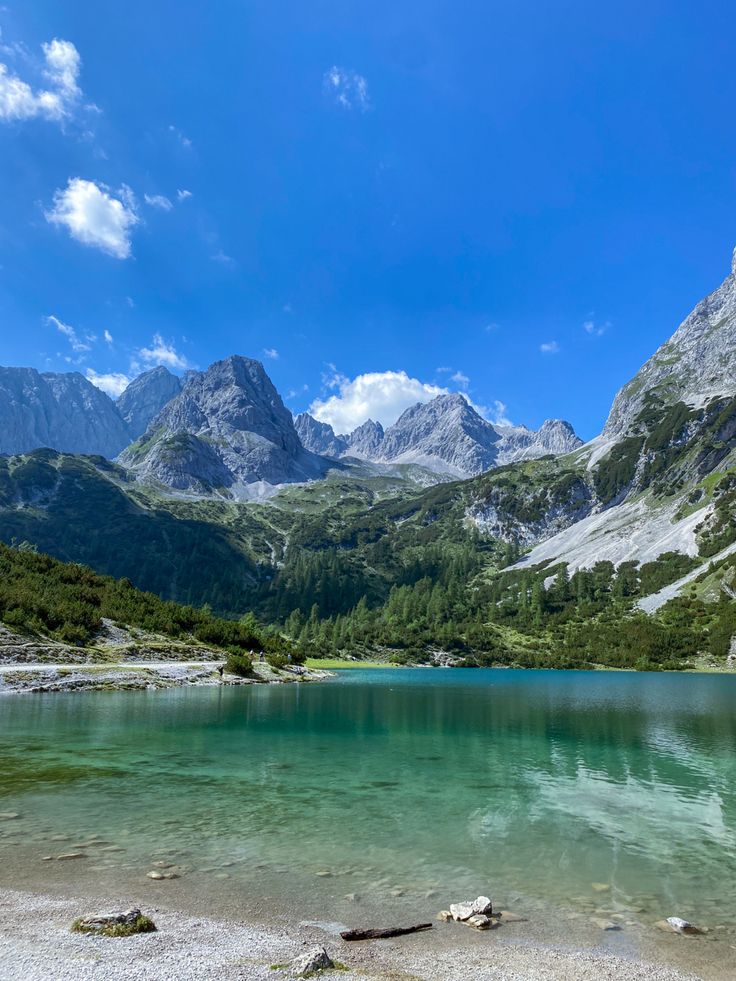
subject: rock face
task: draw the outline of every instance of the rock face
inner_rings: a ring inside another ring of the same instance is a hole
[[[93,454],[114,458],[130,441],[127,426],[110,398],[77,372],[56,374],[39,372],[32,368],[0,368],[0,453],[15,454],[46,447],[69,453]]]
[[[450,473],[460,475],[481,473],[495,465],[498,451],[496,446],[500,438],[493,426],[481,418],[460,394],[439,396],[428,403],[420,404],[407,409],[387,432],[381,446],[381,458],[388,461],[424,464],[432,469],[444,469]]]
[[[162,365],[140,375],[131,382],[117,400],[116,407],[127,426],[130,440],[136,440],[145,432],[152,419],[174,398],[180,393],[182,386],[181,380]]]
[[[617,394],[604,429],[604,436],[613,437],[626,434],[648,399],[655,397],[667,404],[679,401],[700,407],[712,396],[736,394],[736,254],[735,250],[731,273],[717,289],[698,304],[669,340],[658,349],[633,378]]]
[[[385,434],[382,425],[369,419],[356,429],[347,437],[342,437],[347,439],[349,455],[356,456],[362,459],[375,460],[381,456]]]
[[[344,437],[336,436],[332,427],[328,424],[318,421],[305,411],[294,418],[294,426],[304,448],[309,451],[318,454],[335,458],[343,456],[348,451],[348,442]]]
[[[120,462],[142,479],[157,482],[175,490],[199,494],[216,492],[235,497],[253,496],[256,484],[276,485],[293,481],[315,479],[325,472],[326,462],[303,448],[289,413],[260,362],[238,356],[233,356],[213,364],[204,372],[189,375],[179,395],[152,419],[142,439],[120,456]]]
[[[297,418],[297,428],[306,448],[333,458],[351,456],[377,463],[415,463],[449,477],[474,476],[512,461],[568,453],[582,445],[569,423],[559,420],[547,420],[538,431],[520,427],[494,425],[484,420],[461,394],[447,394],[409,408],[385,432],[379,423],[369,420],[348,436],[336,436],[332,427],[304,413]]]

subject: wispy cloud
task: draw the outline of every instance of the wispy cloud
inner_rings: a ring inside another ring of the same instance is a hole
[[[607,321],[603,323],[596,322],[591,315],[590,319],[583,322],[583,328],[586,333],[592,336],[599,337],[603,335],[611,326],[611,322]]]
[[[105,342],[111,345],[113,342],[113,337],[109,330],[105,329],[103,334]]]
[[[160,333],[155,333],[150,346],[138,349],[137,354],[134,358],[131,365],[134,371],[139,365],[141,361],[145,366],[157,365],[164,365],[173,369],[183,370],[190,367],[189,363],[185,356],[179,353],[172,342],[166,342]]]
[[[187,189],[177,189],[177,201],[182,202],[192,197],[193,195],[191,191]]]
[[[171,123],[168,127],[169,131],[179,144],[181,146],[186,149],[191,149],[193,145],[193,141],[178,128]]]
[[[144,201],[150,206],[160,210],[168,211],[172,210],[173,205],[170,199],[164,195],[159,194],[153,195],[144,194]]]
[[[235,264],[235,260],[221,249],[212,254],[211,257],[212,261],[216,262],[224,266],[231,266]]]
[[[64,226],[74,239],[85,245],[96,248],[117,259],[127,259],[131,253],[131,233],[134,226],[139,223],[134,194],[125,184],[118,193],[121,198],[116,198],[105,185],[76,177],[70,179],[66,188],[55,191],[52,208],[44,214],[49,223]]]
[[[486,414],[492,423],[503,426],[511,426],[514,424],[508,416],[508,410],[506,404],[499,400],[494,400],[491,407],[487,410]]]
[[[263,355],[267,358],[273,360],[278,360],[280,356],[278,350],[274,348],[263,348]]]
[[[370,107],[370,100],[368,90],[368,84],[366,78],[353,70],[334,65],[323,75],[323,87],[328,96],[339,105],[346,109],[357,109],[365,113]]]
[[[80,354],[91,351],[91,343],[88,342],[95,338],[80,339],[75,328],[65,323],[53,315],[46,316],[46,323],[54,328],[66,338],[74,352]]]
[[[557,354],[560,350],[560,346],[557,341],[553,340],[552,341],[541,343],[539,349],[541,353],[546,354]]]
[[[55,39],[43,44],[44,63],[43,74],[49,84],[49,88],[34,90],[30,84],[11,72],[6,64],[0,62],[0,119],[7,122],[39,118],[61,122],[69,117],[81,99],[81,90],[78,84],[81,62],[78,51],[70,41]]]
[[[449,380],[464,389],[467,389],[470,383],[470,379],[461,369],[456,369],[451,366],[443,365],[445,366],[439,366],[436,370],[437,374],[446,374],[450,376]]]

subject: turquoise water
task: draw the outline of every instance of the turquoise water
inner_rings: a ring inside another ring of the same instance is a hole
[[[7,697],[0,701],[0,811],[20,815],[0,822],[0,884],[124,888],[138,898],[150,896],[226,911],[283,903],[298,892],[301,917],[343,920],[381,909],[384,918],[433,915],[454,899],[487,891],[500,905],[525,910],[553,909],[585,925],[593,915],[616,915],[631,933],[671,914],[689,917],[732,938],[736,920],[736,677],[495,670],[351,671],[324,683],[123,693]],[[145,877],[156,861],[170,862],[181,878],[157,883]],[[81,850],[83,859],[43,862],[44,857]]]

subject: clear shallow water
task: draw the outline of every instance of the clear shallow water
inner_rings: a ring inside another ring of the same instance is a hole
[[[617,915],[626,929],[609,942],[625,946],[661,916],[680,915],[722,930],[710,957],[732,956],[736,921],[736,677],[488,670],[453,670],[350,671],[329,682],[286,686],[13,697],[0,700],[0,812],[18,812],[17,820],[0,820],[0,883],[17,887],[68,884],[108,892],[124,884],[129,893],[227,910],[287,904],[298,894],[302,918],[364,920],[380,910],[384,919],[431,917],[452,900],[487,890],[502,905],[523,911],[550,909],[588,926],[591,915]],[[171,861],[183,875],[176,881],[157,883],[145,878],[154,861]],[[43,856],[83,850],[84,859],[42,862]]]

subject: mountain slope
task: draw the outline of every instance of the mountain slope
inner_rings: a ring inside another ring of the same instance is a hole
[[[57,374],[39,372],[32,368],[0,368],[0,453],[22,453],[41,447],[50,447],[64,452],[101,455],[111,458],[117,455],[130,441],[127,427],[110,398],[77,372]]]

